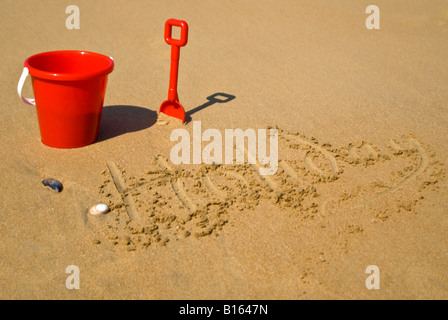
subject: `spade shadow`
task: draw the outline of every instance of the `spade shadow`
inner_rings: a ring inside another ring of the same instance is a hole
[[[210,106],[211,106],[216,103],[226,103],[236,98],[234,95],[227,94],[225,93],[220,92],[213,94],[206,98],[209,101],[193,109],[186,112],[185,122],[187,123],[191,121],[192,120],[191,115]]]
[[[113,105],[111,106],[107,106],[103,108],[100,128],[97,141],[99,142],[107,140],[124,134],[143,130],[150,127],[156,123],[157,119],[157,112],[141,107],[126,105]]]

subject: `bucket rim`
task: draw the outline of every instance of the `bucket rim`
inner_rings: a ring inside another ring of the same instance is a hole
[[[49,51],[35,54],[27,58],[24,63],[24,67],[28,68],[31,76],[38,78],[50,80],[66,81],[70,81],[83,80],[101,76],[107,75],[113,71],[114,67],[114,62],[112,58],[108,56],[101,54],[93,52],[82,50],[56,50],[54,51]],[[57,73],[41,70],[34,67],[30,65],[30,60],[36,57],[41,56],[47,55],[49,54],[68,54],[77,55],[77,54],[94,56],[108,61],[108,64],[104,67],[94,71],[95,72],[83,73],[77,72],[65,73],[61,72]]]

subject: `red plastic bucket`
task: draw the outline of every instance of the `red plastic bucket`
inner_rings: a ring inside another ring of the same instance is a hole
[[[63,148],[75,148],[88,145],[96,141],[99,130],[108,74],[113,71],[114,63],[112,58],[97,53],[82,51],[53,51],[33,55],[24,62],[24,69],[18,85],[18,92],[23,101],[36,106],[42,143],[50,147]],[[31,76],[35,99],[24,98],[21,94],[23,85],[28,74]]]

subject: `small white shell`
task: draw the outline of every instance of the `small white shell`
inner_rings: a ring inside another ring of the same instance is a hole
[[[105,204],[98,204],[90,208],[89,212],[93,215],[97,215],[104,214],[110,211],[110,208]]]

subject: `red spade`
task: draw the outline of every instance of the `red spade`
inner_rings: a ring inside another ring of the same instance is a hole
[[[171,45],[171,60],[170,77],[168,99],[161,104],[159,111],[173,117],[180,119],[184,124],[185,120],[185,111],[183,107],[179,102],[177,91],[178,71],[180,52],[180,47],[185,46],[188,40],[188,24],[184,21],[172,19],[167,19],[165,26],[165,32],[164,36],[167,44]],[[177,26],[181,28],[180,40],[172,38],[172,26]]]

